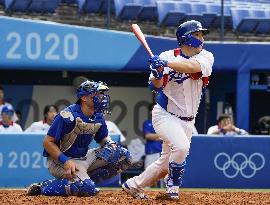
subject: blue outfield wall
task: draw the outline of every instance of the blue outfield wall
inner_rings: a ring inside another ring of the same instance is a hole
[[[209,137],[202,135],[192,137],[192,143],[190,153],[187,160],[187,166],[184,177],[183,186],[191,188],[270,188],[270,180],[269,176],[270,170],[270,137],[259,136],[233,137]],[[25,187],[32,183],[52,178],[49,173],[46,167],[46,158],[42,158],[42,140],[45,134],[30,134],[24,133],[17,134],[1,134],[0,153],[0,187]],[[119,176],[104,184],[104,186],[118,186]],[[116,141],[120,137],[116,135],[111,137]],[[92,144],[91,147],[96,147],[98,144]]]
[[[217,137],[200,135],[192,138],[190,154],[187,160],[187,168],[184,176],[183,187],[195,188],[196,187],[203,188],[207,187],[212,188],[270,188],[270,180],[269,176],[270,170],[270,136],[253,136],[225,137],[215,136]]]

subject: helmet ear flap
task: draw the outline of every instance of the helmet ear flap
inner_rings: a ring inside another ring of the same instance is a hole
[[[180,36],[177,36],[177,38],[179,46],[183,45],[189,40],[188,36],[184,35]]]
[[[181,38],[182,44],[185,44],[189,39],[187,35],[183,35]]]

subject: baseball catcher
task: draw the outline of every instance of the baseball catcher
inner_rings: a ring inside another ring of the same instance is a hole
[[[113,141],[108,135],[108,130],[103,117],[104,113],[108,112],[110,102],[110,98],[106,91],[110,90],[104,82],[96,82],[87,80],[81,84],[77,90],[77,95],[78,99],[76,103],[69,106],[60,112],[55,118],[43,142],[44,149],[43,156],[47,157],[48,169],[51,174],[55,179],[32,184],[28,187],[27,195],[32,196],[40,195],[55,196],[95,196],[99,191],[95,184],[101,182],[114,176],[128,168],[131,163],[131,157],[129,151]],[[93,139],[102,146],[100,148],[92,149],[87,149]]]

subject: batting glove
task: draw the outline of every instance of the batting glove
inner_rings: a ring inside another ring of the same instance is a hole
[[[148,62],[151,64],[155,62],[156,61],[157,61],[161,60],[159,56],[157,55],[152,56],[151,58],[149,58]]]
[[[150,68],[151,72],[156,79],[159,80],[163,77],[163,67],[166,67],[167,65],[167,61],[161,60],[159,56],[155,55],[149,59],[150,64]]]
[[[151,72],[156,79],[159,80],[163,77],[163,67],[162,69],[160,65],[158,68],[154,69],[156,68],[153,68],[152,64],[150,64],[150,68]],[[159,68],[159,71],[158,69]]]
[[[163,67],[167,67],[167,65],[168,61],[164,60],[163,60],[157,55],[155,55],[149,59],[148,62],[153,65],[151,66],[156,69],[161,66]]]

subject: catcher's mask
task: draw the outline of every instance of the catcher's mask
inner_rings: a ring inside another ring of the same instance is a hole
[[[91,81],[87,80],[80,85],[77,90],[77,96],[78,100],[83,96],[93,95],[93,100],[95,111],[96,112],[110,113],[109,108],[110,102],[110,98],[109,94],[105,94],[108,92],[109,88],[106,83],[99,81],[100,82]]]

